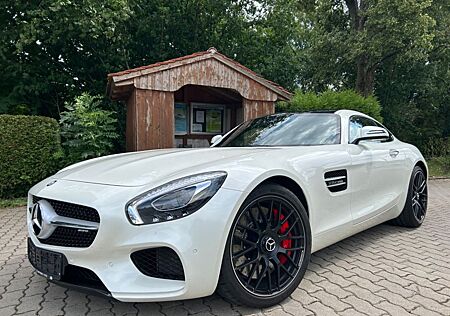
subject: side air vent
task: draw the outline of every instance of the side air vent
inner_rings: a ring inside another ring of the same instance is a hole
[[[154,248],[137,251],[131,254],[131,260],[141,273],[152,277],[164,279],[181,280],[185,280],[183,267],[180,259],[173,249],[166,247],[161,247],[157,248]]]
[[[324,176],[325,183],[330,192],[336,192],[343,191],[347,189],[347,171],[344,169],[340,170],[338,170],[330,171],[325,173]]]

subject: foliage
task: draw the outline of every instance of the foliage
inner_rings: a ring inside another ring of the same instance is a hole
[[[117,120],[115,117],[115,112],[101,109],[101,96],[92,96],[84,92],[81,96],[77,97],[73,103],[66,103],[67,111],[61,113],[61,134],[63,137],[63,145],[67,152],[67,156],[72,163],[79,160],[101,156],[110,153],[114,146],[114,141],[118,136],[116,131]]]
[[[2,80],[0,80],[0,112],[15,113],[15,104],[27,104],[29,114],[37,113],[57,118],[65,101],[69,100],[83,91],[104,91],[104,75],[113,67],[121,63],[123,40],[122,25],[131,14],[126,0],[112,0],[107,2],[92,0],[75,1],[67,0],[53,0],[35,1],[17,0],[17,1],[0,1],[0,65],[2,69]]]
[[[205,50],[212,46],[270,79],[290,88],[294,87],[300,63],[293,48],[297,36],[293,1],[287,0],[238,1],[230,0],[149,0],[114,0],[110,1],[86,0],[81,1],[61,0],[36,1],[0,1],[0,66],[3,70],[0,82],[0,113],[17,113],[17,104],[27,104],[26,113],[37,113],[58,118],[65,104],[83,91],[89,91],[92,95],[103,94],[105,90],[105,78],[107,73],[144,65]]]
[[[427,157],[441,157],[450,156],[450,139],[438,138],[430,138],[423,146],[422,153]]]
[[[311,26],[304,29],[308,44],[304,50],[306,61],[304,75],[307,80],[302,84],[314,89],[325,87],[329,84],[339,87],[353,87],[364,96],[372,93],[375,79],[377,72],[384,63],[391,60],[396,62],[421,60],[427,55],[427,51],[432,47],[431,41],[434,35],[432,31],[435,21],[426,11],[431,5],[431,0],[400,0],[396,1],[388,0],[373,1],[369,0],[318,0],[305,13],[303,23]]]
[[[450,155],[446,156],[438,157],[434,157],[428,160],[427,161],[430,176],[435,177],[450,177]]]
[[[0,2],[0,66],[2,70],[0,85],[0,113],[47,115],[58,119],[66,103],[85,91],[93,95],[104,94],[106,74],[204,50],[212,46],[266,77],[293,91],[297,87],[306,92],[354,89],[363,95],[373,93],[380,102],[385,123],[400,139],[417,144],[423,151],[435,139],[444,139],[450,136],[450,4],[447,0],[306,0],[239,0],[113,0],[109,1],[87,0],[80,1],[60,0],[27,1],[23,0],[4,1]],[[119,121],[124,122],[123,108],[111,102],[105,109],[118,111]]]
[[[316,110],[332,110],[347,109],[359,111],[373,117],[382,123],[382,118],[380,114],[381,106],[374,96],[364,97],[351,90],[346,90],[339,92],[329,90],[319,94],[308,92],[304,93],[299,90],[297,90],[291,101],[287,103],[279,103],[277,110],[279,111],[296,112],[300,112]]]
[[[50,118],[37,116],[9,115],[0,115],[0,157],[0,197],[7,197],[24,196],[29,188],[34,184],[53,173],[58,169],[58,162],[61,155],[59,128],[57,121]]]
[[[443,0],[435,0],[427,12],[436,19],[435,35],[432,44],[432,48],[425,59],[412,62],[400,62],[390,61],[385,63],[379,71],[375,88],[376,94],[383,105],[382,113],[386,123],[396,135],[401,139],[419,146],[426,156],[441,155],[437,150],[437,145],[450,136],[450,28],[450,2]]]
[[[21,197],[17,198],[5,199],[0,199],[0,209],[3,208],[11,208],[25,206],[27,203],[27,198],[25,197]]]

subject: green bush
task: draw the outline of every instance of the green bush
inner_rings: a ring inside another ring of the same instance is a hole
[[[67,111],[61,113],[61,134],[63,138],[63,145],[66,155],[67,163],[75,162],[89,158],[97,157],[111,153],[114,147],[114,141],[119,136],[116,131],[118,125],[117,120],[114,116],[117,112],[104,110],[101,108],[102,98],[99,96],[92,96],[84,92],[81,96],[77,97],[73,103],[66,103],[66,107]]]
[[[438,157],[435,157],[427,159],[427,162],[430,176],[435,177],[450,177],[450,155],[446,156]]]
[[[308,92],[304,93],[299,90],[298,89],[292,99],[288,102],[281,102],[277,104],[277,111],[282,112],[301,112],[317,110],[336,110],[345,109],[358,111],[366,114],[381,122],[382,122],[381,111],[381,106],[377,99],[374,96],[364,97],[351,90],[346,90],[338,92],[329,90],[319,94]]]
[[[422,141],[421,148],[422,154],[426,157],[446,157],[446,156],[450,157],[450,138],[447,139],[445,138],[434,137],[429,139],[425,140]]]
[[[58,162],[62,152],[60,144],[59,127],[57,121],[51,118],[38,116],[10,115],[0,115],[0,197],[5,198],[24,196],[30,187],[39,181],[55,172],[59,167]]]

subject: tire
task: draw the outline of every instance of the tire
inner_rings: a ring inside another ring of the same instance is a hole
[[[268,307],[281,302],[286,298],[297,288],[303,277],[310,260],[311,250],[311,233],[308,216],[305,208],[295,194],[286,188],[276,184],[264,184],[253,191],[244,202],[237,214],[229,233],[223,258],[221,272],[217,289],[219,294],[228,301],[234,304],[260,308]]]
[[[427,189],[427,181],[424,170],[420,167],[416,165],[413,170],[410,180],[408,190],[407,197],[404,208],[399,216],[392,221],[393,224],[404,227],[415,228],[421,226],[425,218],[427,207],[428,192]]]

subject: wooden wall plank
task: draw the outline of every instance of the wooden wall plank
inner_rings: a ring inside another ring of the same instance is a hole
[[[126,127],[126,150],[129,151],[135,151],[136,149],[136,97],[135,88],[129,97],[126,103],[127,108]]]
[[[127,117],[127,150],[143,150],[161,148],[169,148],[173,147],[174,134],[173,130],[174,122],[174,94],[171,92],[158,91],[141,89],[135,89],[135,113],[129,112],[130,118]],[[135,119],[134,132],[133,131],[131,116]],[[128,143],[136,145],[134,146],[128,147]]]
[[[274,102],[266,101],[259,101],[243,99],[243,111],[244,121],[271,114],[275,113],[275,109]]]
[[[244,75],[230,67],[214,59],[207,59],[201,61],[165,70],[144,75],[134,81],[135,87],[139,89],[149,89],[169,92],[173,92],[188,84],[232,89],[239,92],[245,98],[250,100],[269,101],[276,101],[278,96],[273,92],[261,84]]]

